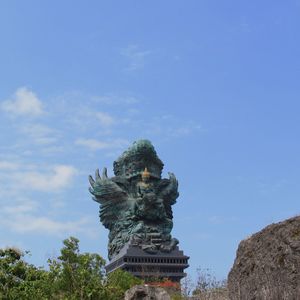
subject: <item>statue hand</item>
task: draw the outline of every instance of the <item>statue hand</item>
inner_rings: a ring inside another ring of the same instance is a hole
[[[178,182],[174,174],[170,172],[169,173],[169,181],[167,185],[162,193],[164,194],[162,195],[169,197],[170,195],[173,199],[175,196],[175,200],[178,196]]]
[[[168,173],[169,175],[169,179],[162,179],[159,184],[158,187],[158,194],[160,198],[162,198],[167,208],[168,207],[169,207],[168,212],[170,209],[170,207],[169,206],[174,204],[176,202],[176,198],[179,196],[178,191],[178,182],[174,174],[172,173]]]
[[[169,181],[170,181],[169,185],[170,189],[175,190],[177,191],[178,187],[178,182],[174,174],[175,173],[168,172],[169,176]]]

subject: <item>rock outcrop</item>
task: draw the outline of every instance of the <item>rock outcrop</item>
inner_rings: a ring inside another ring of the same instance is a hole
[[[171,300],[170,296],[169,295],[163,288],[145,285],[137,285],[128,290],[125,294],[125,296],[124,300]]]
[[[231,300],[295,300],[300,299],[300,216],[298,216],[279,223],[270,225],[259,232],[240,242],[234,264],[228,276],[228,282],[229,296]]]

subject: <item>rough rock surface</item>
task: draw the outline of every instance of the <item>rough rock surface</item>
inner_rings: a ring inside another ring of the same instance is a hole
[[[163,288],[150,286],[144,285],[137,285],[128,290],[125,294],[125,296],[124,300],[169,300],[171,299],[169,295]]]
[[[298,216],[279,223],[270,225],[259,232],[240,242],[234,264],[229,274],[228,279],[229,296],[231,300],[295,300],[300,299],[300,216]]]

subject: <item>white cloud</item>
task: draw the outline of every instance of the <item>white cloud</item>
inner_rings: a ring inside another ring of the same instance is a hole
[[[5,111],[13,115],[18,115],[37,116],[41,115],[43,112],[42,103],[38,98],[34,92],[25,87],[20,87],[22,88],[17,89],[13,97],[13,99],[10,99],[5,101],[1,104],[1,108]]]
[[[0,199],[4,199],[8,196],[13,197],[18,196],[17,198],[23,194],[26,189],[27,192],[34,191],[58,192],[67,187],[71,184],[73,179],[79,172],[74,166],[68,165],[52,165],[44,167],[40,165],[28,164],[23,163],[15,164],[9,161],[0,161]]]
[[[107,94],[109,95],[97,96],[92,96],[92,101],[103,104],[112,105],[122,105],[120,104],[130,105],[135,104],[140,102],[136,97],[130,96],[121,96],[113,94]]]
[[[35,190],[48,191],[55,191],[60,190],[65,187],[69,185],[73,178],[78,172],[76,168],[72,166],[64,165],[57,165],[52,168],[52,172],[50,174],[46,173],[36,172],[28,172],[21,174],[22,178],[22,182],[24,186],[31,188]]]
[[[150,135],[150,136],[154,135],[156,136],[161,135],[167,138],[179,138],[190,135],[197,132],[202,133],[206,131],[202,126],[192,121],[181,120],[170,115],[166,115],[159,117],[155,117],[152,121],[144,122],[144,128],[146,135]]]
[[[75,142],[76,145],[79,145],[84,146],[90,149],[95,151],[96,150],[108,149],[117,148],[121,148],[129,145],[129,141],[124,139],[118,139],[110,141],[101,141],[94,139],[77,139]]]
[[[191,124],[186,124],[182,126],[177,127],[179,128],[169,129],[169,131],[170,135],[176,137],[186,136],[190,134],[195,131],[202,130],[202,127],[200,126],[194,126]]]
[[[86,217],[82,217],[76,221],[56,220],[50,217],[42,214],[44,212],[33,213],[37,211],[37,202],[29,200],[24,201],[24,200],[14,205],[10,205],[2,207],[0,214],[0,223],[2,227],[7,227],[11,231],[19,233],[39,233],[52,234],[60,236],[64,236],[66,234],[73,234],[81,232],[87,232],[91,235],[93,235],[93,228],[91,228],[89,219]]]
[[[0,170],[14,170],[18,169],[19,165],[17,163],[8,161],[0,161]]]
[[[129,59],[129,65],[127,69],[129,71],[134,71],[143,68],[145,64],[145,58],[151,54],[151,51],[148,50],[144,51],[140,50],[139,46],[137,45],[129,45],[129,46],[121,50],[121,54]]]
[[[22,203],[17,203],[14,205],[10,205],[2,207],[2,212],[5,214],[10,214],[14,215],[24,213],[32,212],[36,210],[38,205],[37,202],[29,200],[25,201],[20,202]]]
[[[61,236],[62,235],[75,233],[82,232],[86,231],[86,224],[88,223],[88,219],[85,217],[83,217],[77,221],[64,221],[54,220],[48,217],[44,216],[36,216],[28,214],[18,214],[14,216],[12,216],[8,220],[4,220],[0,223],[2,223],[8,227],[13,231],[20,233],[33,232],[38,233],[42,233],[53,234]]]
[[[86,232],[92,237],[95,233],[88,217],[84,216],[79,216],[77,220],[71,220],[66,217],[64,219],[51,216],[51,207],[57,207],[57,198],[53,199],[53,194],[43,194],[42,201],[40,196],[35,191],[49,192],[60,191],[71,183],[73,178],[78,172],[73,166],[65,165],[48,166],[43,171],[37,171],[43,167],[39,166],[19,163],[17,170],[10,161],[2,161],[1,163],[5,168],[0,174],[0,198],[2,206],[0,212],[0,226],[6,230],[13,232],[24,234],[28,233],[39,234],[48,234],[62,236]],[[62,209],[60,204],[60,215],[68,213]],[[61,198],[65,194],[59,194]],[[40,200],[35,200],[37,196]]]
[[[99,121],[102,126],[105,127],[109,127],[115,124],[116,122],[116,121],[112,116],[107,113],[101,112],[96,112],[96,117]]]
[[[44,125],[38,124],[29,124],[27,125],[26,125],[21,128],[21,132],[27,135],[32,139],[33,139],[35,143],[40,144],[46,145],[51,144],[56,142],[58,138],[58,135],[56,131]]]

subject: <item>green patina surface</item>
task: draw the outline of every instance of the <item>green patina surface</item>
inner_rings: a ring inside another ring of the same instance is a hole
[[[161,179],[161,173],[163,168],[163,164],[150,141],[146,140],[140,140],[136,142],[117,159],[114,163],[114,177],[108,178],[106,168],[104,168],[101,177],[98,168],[95,173],[95,180],[90,175],[89,180],[91,185],[90,190],[94,200],[100,204],[100,221],[109,231],[108,255],[110,260],[117,255],[124,245],[130,240],[147,252],[154,253],[158,251],[170,252],[178,244],[178,240],[171,237],[171,232],[173,225],[173,218],[171,206],[175,203],[178,196],[178,183],[173,173],[169,173],[169,179]]]

